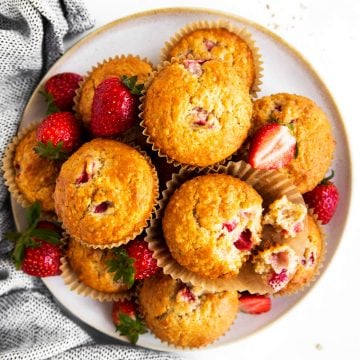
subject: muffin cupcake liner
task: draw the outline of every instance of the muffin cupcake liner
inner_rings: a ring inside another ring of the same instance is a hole
[[[138,55],[127,54],[127,55],[121,54],[123,55],[116,55],[116,56],[105,59],[101,62],[99,62],[89,70],[83,78],[79,83],[79,86],[75,92],[75,95],[73,101],[74,102],[73,109],[75,113],[75,116],[80,120],[81,120],[86,127],[88,126],[88,121],[84,120],[81,115],[79,111],[79,104],[82,91],[84,85],[94,71],[102,66],[107,63],[111,61],[117,60],[121,60],[125,59],[129,57],[133,57],[138,58],[138,59],[147,63],[153,68],[153,66],[151,62],[146,58],[142,58]]]
[[[165,158],[168,163],[175,167],[179,167],[179,170],[182,169],[189,171],[201,171],[205,169],[215,169],[221,165],[223,165],[228,162],[237,151],[220,161],[205,167],[194,165],[184,164],[173,159],[163,152],[160,148],[156,147],[150,135],[147,130],[144,119],[144,102],[146,97],[146,93],[153,80],[160,71],[171,64],[176,63],[180,63],[186,59],[184,55],[177,58],[173,58],[169,61],[166,60],[162,63],[158,65],[156,70],[151,73],[148,79],[145,83],[140,100],[139,110],[140,110],[139,116],[141,120],[140,125],[143,131],[141,132],[146,139],[146,143],[151,147],[151,150],[157,153],[158,157]]]
[[[141,153],[148,162],[151,168],[152,174],[156,184],[153,195],[155,200],[153,206],[152,211],[149,217],[144,223],[139,230],[135,231],[130,235],[120,240],[120,241],[109,244],[91,244],[86,242],[79,238],[72,236],[73,240],[80,242],[82,245],[96,249],[108,249],[121,246],[136,238],[137,236],[141,234],[148,225],[151,220],[155,215],[156,211],[158,207],[159,199],[159,181],[157,172],[148,154],[136,145],[132,145],[128,144],[134,148],[140,153]],[[63,230],[67,232],[67,230],[62,223]]]
[[[32,122],[27,126],[21,129],[17,134],[12,140],[5,151],[3,159],[2,169],[4,173],[5,185],[7,186],[9,191],[16,201],[18,203],[24,208],[26,208],[32,205],[32,203],[26,199],[26,198],[18,187],[15,180],[16,175],[13,163],[15,156],[15,152],[17,147],[19,143],[28,133],[36,128],[40,124],[37,122]]]
[[[164,46],[161,50],[161,61],[170,60],[169,57],[170,50],[186,35],[196,30],[205,29],[223,28],[236,35],[247,43],[253,55],[255,70],[255,78],[254,83],[250,91],[251,95],[256,98],[259,91],[260,93],[263,74],[263,62],[261,59],[261,53],[253,38],[251,33],[245,28],[238,28],[228,21],[221,19],[214,21],[208,21],[206,20],[194,22],[186,25],[175,33],[168,41],[166,41]]]
[[[312,276],[307,282],[302,284],[297,287],[288,287],[286,286],[278,292],[273,295],[276,296],[285,296],[292,295],[304,290],[305,288],[309,288],[318,278],[324,265],[324,261],[326,257],[327,250],[327,246],[326,235],[324,230],[324,226],[319,221],[316,214],[313,213],[312,209],[308,210],[308,214],[311,215],[319,229],[322,237],[322,250],[319,256],[315,271]]]
[[[277,198],[286,195],[290,201],[299,204],[304,204],[303,198],[296,188],[287,177],[280,173],[272,170],[256,170],[242,160],[238,162],[229,162],[227,166],[219,166],[215,171],[211,169],[196,174],[181,170],[179,174],[173,174],[172,179],[167,184],[167,188],[162,194],[162,198],[159,203],[159,208],[156,214],[156,218],[151,220],[151,225],[146,231],[146,235],[145,239],[149,244],[149,248],[154,252],[153,255],[157,260],[158,266],[162,268],[164,273],[169,275],[175,279],[179,279],[185,283],[190,283],[212,292],[227,290],[248,291],[251,293],[268,294],[274,293],[274,289],[265,283],[261,275],[255,272],[251,261],[247,261],[242,267],[237,277],[224,279],[207,279],[196,274],[188,270],[177,262],[172,256],[163,237],[161,226],[161,221],[164,211],[169,199],[174,192],[180,185],[194,176],[203,174],[214,173],[224,173],[238,178],[246,182],[253,187],[263,197],[263,206],[266,207]],[[307,240],[307,222],[303,231],[298,233],[296,237],[284,240],[283,242],[291,246],[299,257],[303,256]]]
[[[79,295],[86,296],[98,301],[103,302],[108,302],[120,300],[129,299],[132,297],[132,291],[130,290],[111,294],[98,291],[86,285],[79,280],[76,274],[72,269],[66,258],[67,257],[61,257],[61,264],[60,268],[62,272],[60,276],[63,278],[64,282],[70,289],[70,290],[75,292]]]

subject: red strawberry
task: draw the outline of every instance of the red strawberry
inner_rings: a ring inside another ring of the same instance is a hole
[[[259,314],[267,312],[271,309],[271,300],[268,296],[262,295],[253,294],[249,294],[245,293],[247,294],[241,294],[239,298],[240,307],[240,311],[250,314]]]
[[[137,316],[134,303],[131,301],[126,299],[124,300],[120,300],[113,303],[112,312],[112,319],[117,331],[122,335],[126,336],[132,344],[136,344],[137,341],[140,334],[146,333],[146,327],[143,321]]]
[[[296,139],[291,133],[290,129],[286,126],[275,123],[269,123],[261,127],[254,135],[250,144],[249,155],[248,161],[253,168],[269,170],[270,169],[278,169],[285,166],[295,157],[296,149]]]
[[[79,83],[82,79],[82,76],[78,74],[69,72],[60,73],[53,76],[47,80],[44,86],[44,89],[41,93],[45,98],[48,104],[48,114],[61,111],[71,111],[74,104],[73,99],[74,98],[76,89],[79,87]]]
[[[61,230],[57,225],[47,221],[39,221],[41,209],[39,203],[35,203],[29,208],[27,213],[28,223],[28,228],[21,233],[14,232],[6,234],[9,239],[15,241],[15,247],[13,253],[13,259],[17,268],[21,268],[26,273],[30,275],[42,277],[51,276],[60,274],[60,259],[62,255],[61,248],[59,247]]]
[[[155,274],[159,269],[157,262],[152,256],[153,252],[148,247],[148,245],[143,239],[137,238],[124,246],[113,250],[114,259],[109,260],[107,264],[110,272],[115,272],[114,279],[116,281],[120,280],[125,283],[131,286],[135,280],[139,280],[147,278]]]
[[[335,212],[338,204],[339,198],[339,193],[337,188],[332,182],[328,181],[333,178],[334,172],[332,171],[331,175],[326,178],[311,191],[303,194],[304,199],[309,208],[313,209],[314,213],[318,216],[318,220],[323,224],[328,224]]]
[[[47,116],[40,124],[37,130],[37,136],[38,144],[34,150],[41,156],[55,160],[64,159],[80,145],[81,128],[79,123],[72,113],[68,112],[59,112]]]
[[[94,136],[112,136],[120,134],[132,127],[137,116],[138,96],[143,88],[142,84],[136,85],[137,78],[136,76],[128,78],[125,76],[121,78],[115,77],[110,77],[104,80],[101,84],[96,87],[92,105],[92,111],[90,123],[90,130]]]

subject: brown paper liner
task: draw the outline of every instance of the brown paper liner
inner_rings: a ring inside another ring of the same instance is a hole
[[[156,70],[151,73],[148,79],[145,83],[140,100],[139,110],[140,110],[139,116],[141,120],[140,125],[143,135],[146,139],[146,144],[150,147],[152,151],[157,153],[158,157],[163,158],[170,164],[174,167],[179,167],[179,170],[182,169],[189,171],[201,171],[205,169],[215,169],[221,165],[225,164],[232,159],[232,156],[237,153],[237,151],[220,161],[205,167],[194,165],[184,164],[175,160],[171,158],[159,148],[155,146],[155,145],[150,135],[147,131],[144,119],[144,102],[146,97],[146,93],[153,80],[161,70],[173,63],[180,63],[187,58],[184,57],[186,56],[182,56],[177,58],[173,58],[169,61],[166,60],[162,63],[158,65]]]
[[[107,63],[114,60],[126,59],[129,56],[138,58],[138,59],[147,63],[153,68],[153,66],[151,62],[146,58],[142,58],[138,55],[134,55],[130,54],[125,55],[121,54],[123,55],[116,55],[116,56],[105,59],[101,62],[97,62],[97,64],[90,69],[79,83],[79,87],[76,89],[75,94],[73,101],[74,102],[73,109],[77,118],[82,121],[85,126],[88,126],[88,121],[82,118],[82,116],[79,110],[79,104],[82,91],[84,85],[88,80],[91,75],[94,71],[102,66]]]
[[[316,224],[321,234],[322,240],[322,249],[320,254],[318,254],[318,258],[315,271],[307,281],[297,286],[291,286],[291,279],[289,283],[290,286],[286,286],[273,296],[285,296],[292,295],[304,290],[304,289],[309,287],[316,281],[319,276],[324,265],[324,261],[326,257],[327,250],[327,246],[326,235],[324,231],[324,228],[320,221],[318,221],[317,215],[313,213],[312,209],[308,210],[308,214],[312,217]]]
[[[16,176],[15,171],[13,164],[16,149],[19,143],[24,137],[28,133],[36,128],[40,124],[37,122],[33,122],[25,127],[21,129],[13,139],[6,149],[4,154],[2,168],[4,175],[5,184],[13,197],[24,209],[32,205],[32,203],[27,200],[18,187],[15,181]]]
[[[169,60],[169,52],[179,41],[182,38],[186,35],[196,30],[205,29],[223,28],[236,35],[247,43],[252,53],[255,67],[255,79],[250,91],[251,95],[256,98],[259,91],[260,93],[263,74],[263,62],[261,59],[261,53],[253,38],[251,33],[245,28],[238,28],[228,21],[221,19],[214,21],[208,21],[206,20],[194,22],[186,25],[175,33],[168,41],[166,41],[164,46],[161,50],[161,61]]]
[[[133,144],[126,144],[136,149],[140,153],[141,153],[148,162],[150,166],[156,186],[155,186],[153,195],[154,201],[152,211],[149,217],[145,220],[143,224],[139,230],[135,231],[130,235],[124,238],[119,241],[108,244],[91,244],[82,240],[83,239],[71,235],[74,240],[80,242],[82,245],[96,249],[108,249],[121,246],[136,238],[139,234],[140,235],[149,224],[151,220],[155,215],[159,202],[159,182],[158,175],[156,169],[151,160],[151,159],[147,153],[137,146]],[[67,230],[62,223],[63,228],[67,233]]]
[[[62,272],[61,276],[63,279],[65,284],[70,288],[70,290],[75,292],[79,295],[86,296],[98,301],[103,302],[108,302],[120,300],[129,299],[132,297],[132,292],[130,290],[112,294],[101,292],[90,287],[81,282],[78,278],[75,272],[71,269],[70,265],[65,257],[61,257],[61,264],[60,268]]]
[[[195,174],[183,170],[178,174],[173,174],[172,179],[167,184],[167,188],[162,194],[162,198],[159,203],[160,208],[156,213],[156,218],[151,220],[151,225],[146,231],[146,235],[145,239],[149,244],[149,248],[154,252],[153,257],[157,259],[157,263],[159,267],[163,268],[163,272],[170,275],[173,279],[179,279],[183,282],[192,284],[213,292],[226,290],[249,291],[250,293],[267,294],[273,294],[275,290],[265,283],[263,277],[255,272],[251,261],[247,261],[242,267],[237,277],[226,279],[217,279],[213,280],[202,277],[188,270],[179,264],[172,256],[163,237],[161,226],[161,221],[165,208],[170,197],[179,186],[194,175],[199,175],[199,173]],[[303,198],[297,189],[287,177],[278,172],[271,170],[256,170],[243,161],[231,162],[226,166],[220,166],[216,171],[209,169],[202,174],[217,172],[231,175],[240,179],[246,182],[253,187],[263,198],[263,206],[267,207],[270,203],[284,195],[291,201],[295,203],[304,205]],[[303,255],[307,240],[307,223],[305,223],[304,230],[295,237],[284,240],[296,253],[300,257]]]

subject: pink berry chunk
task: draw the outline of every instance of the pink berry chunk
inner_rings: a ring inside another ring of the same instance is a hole
[[[94,213],[104,213],[111,205],[111,203],[109,201],[105,201],[99,204],[94,207]]]
[[[210,51],[211,51],[214,46],[216,46],[216,43],[213,41],[206,39],[204,40],[204,44],[207,50]]]
[[[275,290],[280,290],[289,280],[286,268],[282,269],[280,273],[273,272],[270,277],[268,281],[268,284]]]
[[[202,74],[202,64],[206,61],[204,60],[199,60],[186,59],[183,63],[184,66],[189,72],[197,77],[200,77]]]
[[[238,250],[243,251],[247,251],[251,249],[252,247],[252,243],[251,239],[252,235],[250,230],[248,229],[244,229],[246,230],[242,231],[239,237],[234,243],[235,246]]]
[[[237,223],[234,221],[226,223],[225,222],[222,226],[222,228],[227,230],[228,232],[232,232],[236,227]]]
[[[196,299],[194,294],[193,294],[188,286],[186,286],[180,290],[181,295],[185,301],[190,302],[190,303],[195,301]]]

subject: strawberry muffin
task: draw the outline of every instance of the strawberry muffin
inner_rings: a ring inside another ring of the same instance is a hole
[[[306,217],[307,213],[307,209],[305,205],[301,204],[296,204],[288,200],[288,199],[285,195],[270,204],[267,212],[263,218],[263,225],[271,225],[277,231],[286,237],[294,237],[300,232],[304,229],[304,224]]]
[[[143,100],[142,124],[145,128],[145,133],[155,148],[172,160],[187,165],[205,167],[221,161],[233,154],[242,144],[246,138],[249,130],[252,110],[252,103],[247,89],[243,86],[240,78],[233,68],[219,60],[185,60],[181,62],[175,60],[161,69],[148,85],[145,98]]]
[[[309,283],[315,278],[317,274],[322,261],[325,250],[325,242],[323,234],[319,226],[312,216],[308,214],[308,243],[305,250],[304,254],[300,260],[297,267],[295,274],[287,285],[278,294],[284,295],[292,293],[302,288]]]
[[[71,237],[93,247],[113,247],[126,243],[142,231],[150,217],[157,202],[158,190],[158,181],[156,172],[149,160],[137,150],[125,144],[112,140],[97,138],[85,144],[73,154],[63,165],[56,183],[54,196],[56,212],[64,227]]]
[[[164,237],[171,253],[176,261],[187,269],[199,275],[210,279],[235,277],[243,264],[248,258],[253,247],[260,242],[262,206],[262,197],[249,185],[235,177],[223,174],[211,174],[196,177],[184,183],[171,197],[165,209],[162,224]]]
[[[210,344],[227,332],[237,315],[238,309],[238,296],[236,291],[227,291],[215,293],[207,293],[200,289],[192,287],[163,274],[159,274],[151,278],[145,280],[139,290],[139,302],[140,310],[147,326],[159,339],[175,346],[186,348],[196,348]]]
[[[36,135],[37,129],[33,129],[26,134],[19,142],[16,147],[13,162],[13,179],[18,190],[21,195],[28,203],[32,203],[36,201],[40,202],[43,211],[54,211],[54,204],[53,195],[55,188],[56,179],[60,171],[61,163],[56,161],[49,160],[38,155],[34,150],[37,144]],[[10,173],[5,172],[5,178],[12,176]]]
[[[252,135],[259,129],[268,123],[277,123],[289,129],[294,137],[296,142],[296,150],[291,161],[279,170],[290,177],[301,193],[304,193],[313,189],[324,177],[331,163],[334,153],[335,147],[335,143],[330,123],[325,113],[311,100],[305,97],[293,94],[281,93],[266,96],[254,102],[254,108],[252,120],[252,128],[249,135]],[[269,156],[276,156],[275,152]],[[274,141],[278,138],[274,137]],[[278,132],[276,134],[280,136]]]
[[[166,52],[164,56],[168,61],[173,57],[185,56],[197,60],[210,60],[217,59],[225,62],[235,69],[243,80],[247,89],[251,89],[255,80],[255,72],[254,57],[251,49],[246,41],[238,35],[221,26],[220,28],[204,28],[196,29],[178,37]]]
[[[295,274],[299,261],[299,259],[294,250],[290,246],[275,244],[264,250],[260,250],[252,259],[255,272],[261,275],[266,283],[276,292],[277,292],[284,288]]]
[[[143,60],[136,56],[129,55],[114,58],[106,61],[92,69],[88,75],[81,84],[81,86],[77,93],[75,101],[76,105],[76,112],[86,125],[91,121],[91,113],[94,94],[96,87],[107,78],[116,76],[119,77],[125,75],[129,77],[133,76],[137,76],[137,80],[141,83],[144,83],[147,79],[152,70],[151,64],[145,60]]]
[[[107,263],[113,259],[113,254],[111,249],[94,249],[81,244],[82,243],[70,239],[68,245],[66,256],[67,261],[71,269],[76,275],[77,279],[89,287],[103,293],[112,294],[127,290],[129,286],[119,280],[114,282],[114,273],[109,271],[109,267]]]

